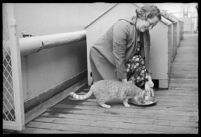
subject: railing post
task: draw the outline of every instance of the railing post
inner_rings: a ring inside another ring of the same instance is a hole
[[[8,112],[9,112],[10,116],[11,114],[13,118],[11,121],[8,117],[6,113],[3,114],[9,119],[3,119],[3,129],[22,130],[24,127],[24,120],[25,122],[24,115],[24,102],[22,86],[21,65],[21,59],[20,54],[19,43],[18,39],[16,35],[16,23],[14,15],[14,4],[8,3],[10,4],[3,4],[4,12],[4,17],[5,15],[3,27],[8,27],[4,29],[7,31],[7,37],[5,41],[8,41],[7,48],[4,44],[3,47],[5,52],[4,57],[4,59],[5,63],[3,63],[4,67],[4,72],[8,72],[10,74],[4,73],[5,75],[9,75],[10,79],[6,76],[4,76],[4,88],[3,92],[4,96],[4,100],[2,100],[7,102],[5,103],[4,101],[4,112]],[[8,104],[9,103],[13,106],[9,107],[11,106],[7,107]],[[6,59],[5,58],[9,58],[8,60]],[[6,69],[10,68],[10,70]],[[5,85],[9,85],[9,87],[7,86]]]

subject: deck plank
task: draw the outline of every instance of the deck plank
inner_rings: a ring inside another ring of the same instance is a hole
[[[157,125],[167,125],[172,123],[173,122],[176,124],[173,126],[182,126],[186,127],[190,126],[194,126],[196,122],[194,121],[188,121],[178,120],[177,123],[175,121],[169,120],[157,119],[153,119],[145,117],[138,118],[122,117],[118,117],[110,116],[112,117],[106,116],[108,117],[101,115],[93,115],[89,114],[87,115],[77,114],[79,113],[73,114],[67,114],[69,115],[64,114],[60,114],[57,116],[52,116],[51,113],[46,112],[42,117],[49,118],[55,118],[66,119],[70,119],[75,120],[73,119],[80,120],[88,120],[101,121],[114,122],[119,121],[123,121],[125,123],[145,124],[151,124],[155,123]],[[38,120],[37,118],[36,120]]]
[[[180,132],[186,133],[190,130],[196,130],[194,126],[191,127],[191,126],[186,127],[182,126],[173,126],[168,122],[162,122],[161,125],[156,125],[155,123],[157,122],[153,121],[145,124],[143,123],[132,123],[132,121],[128,122],[118,120],[116,121],[110,122],[102,120],[87,120],[73,119],[69,119],[51,118],[43,118],[41,117],[34,121],[41,122],[41,126],[43,122],[46,123],[63,124],[66,126],[67,124],[67,127],[70,126],[68,129],[74,130],[70,128],[72,125],[79,126],[88,126],[93,127],[97,130],[99,128],[103,128],[101,127],[107,128],[127,130],[131,130],[138,131],[136,130],[146,131],[143,129],[147,129],[147,131],[151,130],[160,131],[168,131],[166,132],[180,130]],[[171,129],[170,127],[171,125]]]
[[[44,128],[46,127],[43,128],[39,127],[41,128],[36,127],[32,128],[34,127],[29,128],[31,127],[26,127],[26,130],[22,131],[21,133],[25,134],[28,133],[40,134],[43,133],[44,135],[44,133],[48,134],[52,133],[50,134],[58,134],[73,133],[81,133],[77,131],[77,132],[69,130],[62,130],[48,129]]]

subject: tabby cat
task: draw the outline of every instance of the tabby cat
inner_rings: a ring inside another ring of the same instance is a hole
[[[145,97],[145,90],[143,90],[139,88],[133,84],[129,82],[128,83],[124,83],[119,81],[109,80],[102,80],[95,82],[91,87],[89,91],[89,92],[84,95],[78,95],[72,92],[70,94],[71,97],[76,100],[84,100],[88,98],[93,94],[95,97],[99,105],[105,108],[110,108],[111,106],[104,103],[106,103],[112,100],[118,100],[122,101],[125,107],[130,107],[129,103],[128,105],[128,100],[131,99],[135,99],[136,102],[141,104],[144,103]]]

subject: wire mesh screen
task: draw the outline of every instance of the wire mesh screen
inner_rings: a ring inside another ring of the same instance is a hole
[[[14,98],[13,86],[12,71],[12,66],[11,55],[9,47],[10,46],[12,45],[9,45],[9,36],[8,25],[6,13],[5,7],[3,5],[3,120],[8,121],[15,121],[16,117],[15,115]]]

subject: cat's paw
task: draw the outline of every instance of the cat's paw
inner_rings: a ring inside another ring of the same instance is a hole
[[[103,107],[106,108],[108,109],[112,107],[108,105]]]
[[[129,107],[131,106],[127,103],[125,103],[124,105],[125,107]]]

